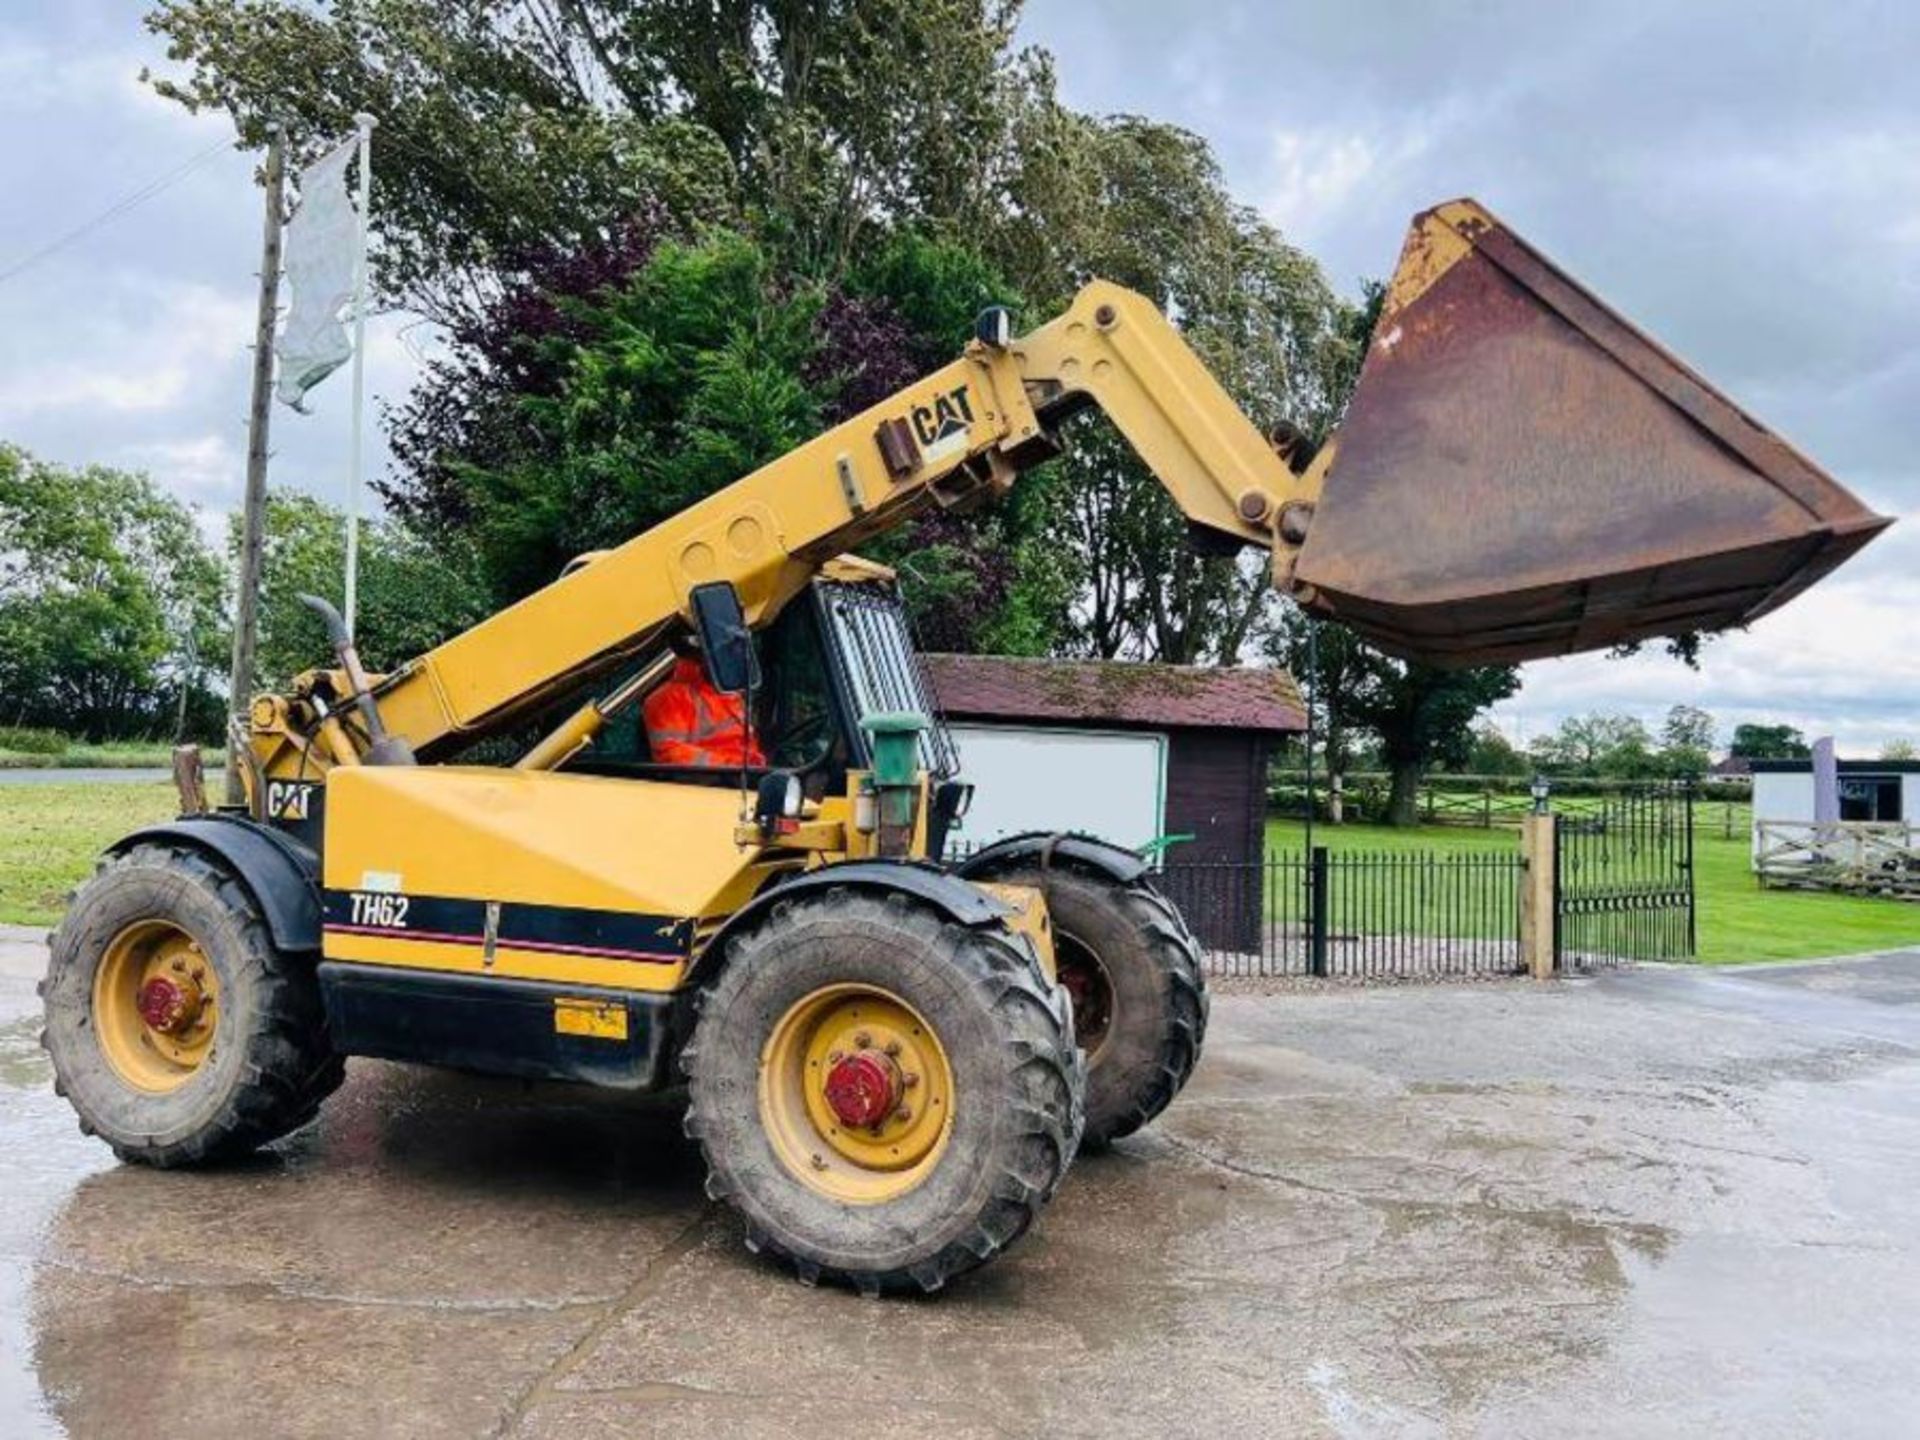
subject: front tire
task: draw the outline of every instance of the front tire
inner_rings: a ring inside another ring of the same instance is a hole
[[[343,1063],[328,1041],[323,1005],[312,969],[277,952],[252,894],[232,873],[197,851],[145,843],[108,859],[79,890],[51,941],[50,967],[42,986],[46,1024],[43,1041],[52,1061],[56,1088],[77,1111],[83,1132],[103,1138],[123,1161],[166,1167],[188,1166],[242,1155],[305,1124],[344,1076]]]
[[[784,903],[733,945],[726,968],[707,995],[682,1062],[691,1083],[687,1131],[700,1142],[709,1170],[708,1192],[742,1214],[749,1247],[788,1262],[804,1281],[835,1280],[870,1294],[915,1289],[931,1292],[996,1255],[1024,1233],[1061,1182],[1081,1137],[1084,1072],[1065,995],[1048,985],[1028,951],[1003,929],[963,926],[905,895],[838,889]]]

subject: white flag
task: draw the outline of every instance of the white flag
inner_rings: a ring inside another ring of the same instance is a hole
[[[283,401],[304,414],[303,397],[349,358],[353,348],[339,315],[354,295],[359,218],[347,188],[346,173],[357,146],[358,137],[351,137],[300,172],[301,200],[286,229],[285,271],[292,288],[292,304],[276,346],[281,366],[276,392]]]

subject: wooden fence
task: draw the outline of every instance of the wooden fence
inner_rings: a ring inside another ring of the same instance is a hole
[[[1485,829],[1508,828],[1518,831],[1525,816],[1533,810],[1533,801],[1526,789],[1445,789],[1423,783],[1418,793],[1416,807],[1417,823],[1432,826],[1454,826]],[[1356,783],[1347,784],[1342,793],[1346,821],[1373,822],[1384,817],[1387,807],[1386,782],[1367,776]],[[1553,794],[1554,811],[1580,819],[1594,820],[1604,816],[1617,791],[1589,794]],[[1282,780],[1270,786],[1270,814],[1291,817],[1305,814],[1306,786],[1291,780]],[[1325,780],[1317,787],[1318,813],[1325,816],[1330,808]]]
[[[1920,901],[1920,825],[1910,822],[1817,822],[1756,820],[1754,871],[1764,886],[1832,890]]]

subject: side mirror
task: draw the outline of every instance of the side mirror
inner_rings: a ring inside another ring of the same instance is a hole
[[[690,594],[695,626],[699,638],[707,678],[717,691],[737,694],[760,687],[761,678],[756,649],[736,590],[730,582],[721,581],[695,585]]]
[[[755,807],[755,820],[763,834],[773,834],[781,819],[793,819],[800,815],[804,802],[804,790],[800,777],[792,772],[773,771],[763,777],[758,788]]]

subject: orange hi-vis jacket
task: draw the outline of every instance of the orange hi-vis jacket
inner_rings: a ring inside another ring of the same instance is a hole
[[[643,710],[652,758],[656,763],[715,767],[764,766],[765,760],[748,727],[743,696],[719,692],[710,685],[698,658],[679,656],[670,677],[646,699]]]

